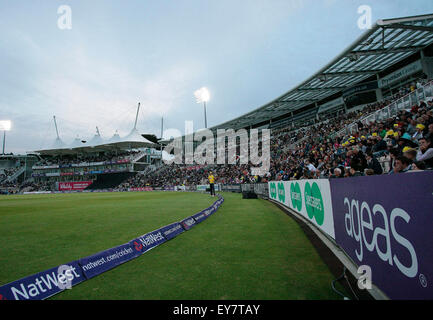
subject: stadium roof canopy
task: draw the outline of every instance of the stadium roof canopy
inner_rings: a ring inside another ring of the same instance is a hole
[[[82,153],[91,153],[112,151],[127,150],[138,148],[153,147],[158,145],[148,140],[138,133],[137,129],[133,129],[130,134],[123,138],[116,132],[111,139],[104,141],[97,133],[89,142],[81,142],[78,138],[69,146],[65,145],[61,139],[57,138],[54,142],[52,148],[35,151],[37,153],[41,155],[72,155]]]
[[[311,77],[285,94],[263,106],[237,118],[212,128],[212,130],[229,128],[236,129],[244,128],[267,121],[300,109],[311,104],[317,103],[347,88],[360,83],[364,80],[385,70],[389,67],[418,52],[433,43],[433,14],[384,20],[379,20],[357,40],[341,54]]]

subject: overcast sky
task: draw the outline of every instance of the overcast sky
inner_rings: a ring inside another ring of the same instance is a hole
[[[358,6],[371,5],[373,20],[433,13],[433,0],[373,0],[175,0],[128,0],[124,1],[80,0],[0,0],[0,120],[10,119],[13,123],[12,131],[7,133],[6,152],[22,153],[50,146],[56,136],[52,116],[56,115],[62,140],[70,144],[75,137],[86,140],[94,135],[97,125],[103,138],[110,138],[117,129],[122,137],[131,131],[138,101],[142,105],[138,125],[139,133],[153,133],[160,137],[160,123],[163,115],[165,129],[175,128],[184,132],[184,120],[193,120],[195,130],[204,127],[203,107],[195,102],[194,91],[205,85],[212,95],[207,108],[208,126],[213,126],[232,119],[261,106],[286,92],[316,72],[356,40],[365,31],[358,28]],[[72,29],[59,29],[57,20],[63,16],[57,11],[60,5],[70,5]]]

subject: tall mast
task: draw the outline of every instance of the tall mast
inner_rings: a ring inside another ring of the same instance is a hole
[[[56,131],[57,137],[58,140],[59,138],[59,134],[57,125],[56,120],[56,116],[54,115],[53,117]]]
[[[162,140],[163,136],[163,116],[161,119],[161,136],[160,136]]]
[[[135,120],[134,129],[135,131],[137,123],[140,107],[140,103],[139,101],[138,105],[136,117]]]

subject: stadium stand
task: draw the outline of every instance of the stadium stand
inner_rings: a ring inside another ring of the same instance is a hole
[[[209,165],[205,166],[189,165],[170,165],[160,166],[156,170],[112,175],[102,174],[94,177],[95,181],[87,190],[108,189],[126,190],[130,188],[161,187],[180,185],[192,186],[206,183],[207,171],[213,171],[218,183],[229,184],[263,183],[272,180],[283,181],[303,179],[334,178],[381,174],[390,174],[402,171],[397,164],[401,163],[402,157],[409,158],[409,164],[403,171],[428,170],[433,168],[433,150],[431,141],[433,129],[433,106],[432,97],[408,108],[403,108],[392,115],[388,109],[407,95],[395,95],[392,100],[386,100],[367,105],[357,111],[339,115],[334,118],[301,128],[284,128],[272,131],[271,150],[271,171],[264,177],[250,175],[250,165]],[[121,171],[126,169],[125,163],[134,158],[140,159],[143,153],[139,151],[127,151],[121,154],[90,155],[86,157],[81,157],[63,155],[46,158],[36,164],[33,176],[37,176],[42,168],[61,170],[63,174],[74,174],[81,176],[94,165],[101,171]],[[26,182],[19,186],[19,191],[42,191],[53,190],[54,186],[48,182],[40,181],[34,183]],[[3,170],[2,187],[18,188],[14,183],[5,182],[4,175],[11,175],[20,168],[8,169]],[[381,121],[371,121],[374,115],[386,114]],[[422,88],[431,90],[433,82],[427,82]],[[405,87],[401,92],[408,92]]]
[[[432,147],[433,117],[432,111],[433,83],[429,79],[433,79],[433,15],[423,15],[396,19],[380,20],[341,54],[311,77],[296,87],[269,103],[242,116],[211,128],[215,133],[217,129],[244,129],[271,128],[271,169],[263,176],[251,175],[251,164],[221,165],[161,165],[161,152],[158,158],[139,161],[147,154],[142,150],[134,153],[134,148],[147,146],[154,153],[169,142],[152,143],[138,134],[135,125],[131,134],[122,139],[117,135],[108,141],[103,142],[98,133],[91,142],[66,148],[57,137],[56,148],[39,151],[44,161],[33,167],[33,180],[14,186],[21,191],[25,188],[47,188],[56,189],[55,182],[68,181],[95,181],[99,174],[123,172],[135,173],[110,185],[119,190],[148,187],[163,187],[179,185],[192,186],[205,183],[208,171],[212,170],[218,184],[238,184],[259,183],[275,180],[288,180],[349,177],[364,175],[390,174],[432,169]]]
[[[271,170],[266,177],[250,176],[250,165],[214,166],[186,166],[176,165],[166,166],[160,170],[146,175],[138,173],[119,188],[134,187],[175,185],[179,184],[190,185],[203,184],[208,171],[212,170],[217,178],[217,183],[228,184],[237,184],[263,182],[270,180],[291,180],[358,176],[363,175],[394,173],[395,161],[396,157],[403,156],[411,150],[416,151],[416,157],[410,161],[427,161],[419,164],[422,168],[432,169],[431,160],[433,151],[430,140],[433,129],[433,105],[431,97],[426,104],[424,100],[408,109],[402,109],[393,116],[387,117],[379,121],[366,121],[375,114],[388,113],[388,108],[406,96],[397,95],[391,100],[386,100],[371,104],[356,112],[345,114],[308,127],[291,130],[287,128],[280,129],[273,132],[271,144]],[[428,140],[422,140],[423,146],[419,145],[419,139],[426,135]],[[410,170],[420,170],[417,166],[410,165]],[[429,82],[423,86],[430,89],[433,84]],[[353,124],[357,125],[357,130],[352,130]],[[366,171],[373,168],[373,173]],[[408,92],[404,88],[401,92]],[[287,149],[283,147],[291,145]]]

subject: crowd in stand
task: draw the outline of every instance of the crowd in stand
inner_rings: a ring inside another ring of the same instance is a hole
[[[120,188],[149,186],[186,185],[205,184],[209,170],[213,172],[217,183],[230,184],[262,182],[273,180],[285,180],[353,177],[367,175],[392,174],[433,169],[433,104],[431,100],[414,106],[409,110],[402,110],[395,116],[382,121],[365,124],[358,120],[368,114],[381,109],[390,104],[392,100],[386,100],[365,106],[362,110],[342,115],[306,128],[287,128],[273,131],[271,143],[271,167],[269,172],[263,177],[251,175],[251,165],[211,165],[188,171],[181,165],[166,165],[151,174],[139,174],[122,184]],[[335,133],[355,122],[359,128],[354,132],[336,138]],[[403,89],[392,98],[397,99],[414,90],[414,84],[411,88]]]
[[[271,175],[272,179],[279,180],[322,178],[336,178],[389,173],[390,174],[429,169],[433,169],[433,146],[432,142],[433,126],[433,104],[430,100],[428,103],[423,102],[409,110],[400,111],[397,116],[386,120],[365,125],[359,121],[357,131],[345,136],[333,138],[333,133],[341,127],[337,120],[311,128],[305,140],[291,150],[285,152],[277,151],[279,155],[278,160],[272,162]]]
[[[334,118],[301,128],[284,128],[272,131],[270,170],[263,176],[252,175],[251,170],[252,164],[242,165],[164,165],[151,172],[139,173],[121,184],[117,190],[124,190],[149,186],[154,187],[207,184],[207,175],[212,171],[217,183],[228,184],[260,183],[275,180],[288,180],[353,177],[371,175],[406,173],[433,169],[433,100],[423,101],[409,109],[400,110],[396,115],[380,121],[370,122],[360,121],[365,116],[383,108],[395,101],[388,98],[383,101],[367,105],[357,111],[338,115]],[[63,157],[55,158],[37,165],[64,164],[91,162],[112,161],[116,159],[125,159],[137,152],[129,152],[121,155],[105,155],[92,158],[71,158]],[[21,186],[20,190],[48,190],[51,186],[45,185],[28,184]],[[414,84],[401,90],[391,98],[397,99],[413,90],[421,84]],[[335,134],[353,123],[357,123],[357,128],[349,133]]]
[[[34,165],[37,166],[47,166],[56,165],[65,166],[75,164],[79,164],[95,162],[104,162],[108,161],[112,162],[129,159],[129,160],[140,153],[142,151],[134,150],[130,150],[128,151],[123,151],[119,153],[89,154],[85,155],[61,155],[42,159]],[[10,168],[2,169],[0,173],[0,192],[12,194],[24,192],[41,191],[47,191],[54,190],[54,183],[50,182],[35,182],[30,179],[27,180],[22,183],[18,183],[17,181],[7,181],[7,178],[11,176],[21,169],[21,167],[16,167],[14,168]]]
[[[3,169],[0,173],[0,183],[6,180],[10,177],[14,175],[17,171],[21,169],[21,167],[15,167],[13,168],[7,168]]]
[[[40,166],[61,165],[60,166],[76,164],[96,162],[117,161],[129,159],[141,152],[139,151],[122,151],[122,154],[110,153],[110,152],[98,154],[74,155],[61,155],[48,158],[42,159],[35,165]]]

